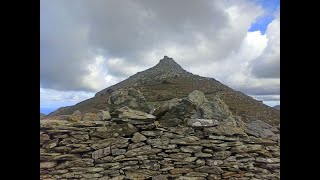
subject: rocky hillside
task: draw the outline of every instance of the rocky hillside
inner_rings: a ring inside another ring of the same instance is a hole
[[[210,100],[217,95],[228,105],[232,113],[241,116],[244,122],[249,122],[255,120],[261,120],[269,124],[276,125],[280,123],[280,113],[279,111],[260,102],[238,91],[232,89],[212,78],[203,77],[190,73],[185,70],[171,58],[165,56],[157,65],[144,71],[138,73],[119,83],[109,87],[97,93],[94,97],[79,103],[73,106],[63,107],[49,114],[49,116],[58,115],[69,115],[78,109],[82,112],[99,112],[99,110],[107,110],[108,99],[111,93],[121,88],[129,87],[133,87],[143,93],[148,103],[154,107],[158,107],[174,98],[182,98],[187,96],[191,91],[198,90],[203,91],[209,100]]]
[[[280,110],[280,105],[277,105],[273,107],[276,108],[274,109]]]
[[[40,113],[40,120],[46,118],[46,115],[42,113]]]
[[[234,115],[219,96],[214,96],[209,101],[201,91],[193,91],[184,98],[175,98],[156,108],[147,103],[146,99],[140,91],[132,88],[115,90],[107,101],[109,111],[101,111],[97,113],[83,113],[78,110],[71,115],[47,117],[40,121],[40,179],[111,179],[115,180],[130,179],[134,180],[149,179],[157,180],[178,179],[182,180],[231,179],[247,180],[252,179],[280,179],[280,127],[274,127],[262,121],[253,121],[249,123],[244,123],[239,116]],[[63,119],[55,119],[63,116]]]

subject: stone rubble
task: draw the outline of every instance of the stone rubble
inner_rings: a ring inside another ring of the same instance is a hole
[[[78,110],[67,120],[41,119],[40,124],[40,179],[46,180],[53,179],[87,179],[98,180],[111,179],[115,180],[130,179],[136,180],[143,179],[163,180],[172,179],[192,180],[211,179],[234,179],[245,180],[264,179],[271,180],[280,179],[280,136],[267,135],[263,132],[271,132],[276,135],[280,135],[280,128],[274,128],[270,125],[261,123],[249,124],[244,128],[238,125],[242,123],[228,111],[228,107],[218,98],[213,102],[206,99],[202,92],[198,91],[190,93],[188,99],[175,99],[160,110],[156,110],[153,115],[143,109],[145,105],[140,106],[139,102],[143,102],[143,96],[131,88],[130,93],[116,92],[123,98],[112,97],[109,103],[114,103],[118,108],[98,114],[83,114]],[[135,100],[126,99],[130,96],[134,96]],[[174,123],[169,122],[173,119]]]

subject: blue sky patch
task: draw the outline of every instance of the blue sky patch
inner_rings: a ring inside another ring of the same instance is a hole
[[[56,110],[57,109],[59,108],[48,108],[40,107],[40,113],[46,114],[47,115],[52,112]]]
[[[275,18],[275,14],[280,8],[280,0],[254,0],[256,3],[261,5],[265,11],[265,13],[257,19],[255,23],[253,23],[248,31],[251,32],[255,31],[259,31],[263,34],[265,34],[267,29],[268,24],[274,20]]]

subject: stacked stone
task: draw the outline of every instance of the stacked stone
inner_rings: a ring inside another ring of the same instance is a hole
[[[173,179],[198,180],[207,179],[279,179],[280,173],[280,142],[274,136],[256,137],[260,135],[256,124],[252,130],[214,119],[184,118],[173,126],[165,125],[160,121],[164,119],[127,107],[123,107],[111,112],[112,119],[100,119],[95,118],[77,121],[65,120],[55,120],[49,119],[40,121],[40,179],[154,179],[158,180]]]

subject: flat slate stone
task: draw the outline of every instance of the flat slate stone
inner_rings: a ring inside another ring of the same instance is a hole
[[[111,152],[111,148],[109,147],[106,148],[97,150],[92,153],[92,158],[94,159],[98,159],[105,156],[109,155]]]
[[[210,127],[219,125],[219,121],[212,119],[188,119],[187,121],[187,125],[193,127]]]

